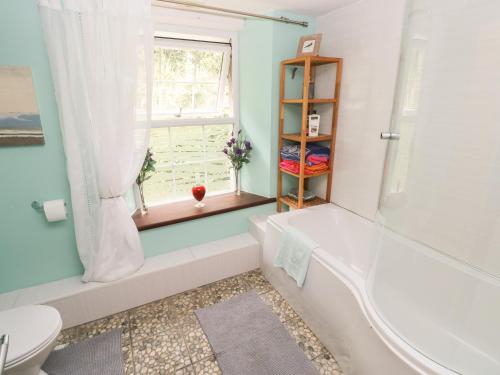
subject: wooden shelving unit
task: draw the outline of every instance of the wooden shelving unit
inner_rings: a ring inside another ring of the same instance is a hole
[[[313,199],[308,201],[303,202],[302,208],[312,207],[313,206],[327,203],[327,201],[317,197]],[[295,200],[287,196],[281,196],[279,200],[281,203],[294,208],[299,208],[298,206],[298,202]]]
[[[281,100],[282,103],[287,104],[302,104],[307,100],[308,103],[313,104],[318,104],[335,103],[336,99],[333,98],[329,99],[316,99],[312,98],[314,99],[285,99]]]
[[[308,56],[281,61],[280,105],[279,136],[279,153],[285,140],[292,141],[300,143],[301,150],[300,157],[300,172],[297,174],[281,169],[278,165],[278,172],[277,207],[279,212],[282,212],[283,204],[296,209],[304,208],[326,203],[330,202],[333,172],[333,165],[337,125],[343,62],[341,58],[314,56]],[[337,64],[334,89],[333,98],[309,98],[309,86],[313,67],[326,64]],[[333,111],[330,134],[321,134],[317,137],[311,137],[307,136],[308,118],[308,113],[310,105],[318,104],[333,105]],[[328,142],[330,149],[330,156],[328,170],[312,174],[305,174],[305,156],[306,144],[310,142]],[[303,98],[285,98],[285,75],[287,66],[299,66],[304,67],[303,94]],[[317,197],[308,201],[303,200],[305,180],[311,178],[319,176],[327,176],[327,182],[325,199]],[[285,109],[285,105],[298,105],[302,105],[301,122],[301,129],[300,133],[284,133]],[[298,200],[295,200],[283,194],[283,173],[296,177],[298,180]]]
[[[312,142],[319,142],[330,141],[332,138],[332,136],[328,134],[320,134],[316,137],[306,137],[307,143]],[[289,134],[282,134],[282,138],[288,140],[298,142],[302,141],[301,140],[301,134],[299,133],[291,133]]]

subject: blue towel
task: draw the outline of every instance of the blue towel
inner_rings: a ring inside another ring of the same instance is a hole
[[[283,145],[280,151],[281,153],[281,157],[284,159],[298,161],[300,160],[300,145],[298,144],[287,144]],[[306,157],[308,154],[308,152],[306,148]]]
[[[308,269],[310,260],[313,250],[319,246],[307,236],[292,227],[288,227],[284,233],[280,243],[277,256],[274,262],[274,266],[283,268],[287,273],[290,276],[295,279],[299,287],[303,286]]]
[[[282,159],[297,161],[300,161],[300,144],[284,144],[281,149],[280,152]],[[306,146],[306,154],[305,156],[306,160],[309,155],[328,156],[330,155],[330,148],[326,147],[313,143],[307,143]],[[313,165],[312,163],[308,163],[309,166]]]
[[[314,154],[314,155],[329,156],[330,152],[330,149],[327,147],[319,145],[314,143],[309,143],[311,144],[307,144],[308,154],[308,156]]]

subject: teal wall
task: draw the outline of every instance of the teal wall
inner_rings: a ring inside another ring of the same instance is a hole
[[[239,69],[240,101],[240,125],[245,135],[252,141],[253,147],[250,163],[244,166],[242,170],[242,186],[243,190],[270,197],[275,195],[269,184],[271,164],[271,153],[272,141],[270,137],[272,110],[272,82],[273,41],[272,37],[274,29],[272,22],[260,20],[246,20],[244,29],[239,35]]]
[[[0,292],[1,292],[80,274],[82,269],[76,250],[75,240],[71,216],[67,221],[49,224],[42,215],[32,209],[30,205],[33,200],[42,201],[63,198],[70,203],[70,195],[65,168],[65,161],[55,99],[47,57],[43,42],[41,25],[35,0],[20,0],[16,1],[0,1],[0,65],[14,65],[31,66],[46,144],[42,146],[0,147],[0,246]]]
[[[252,162],[243,169],[242,178],[244,190],[270,197],[276,197],[278,152],[279,100],[280,76],[280,61],[295,57],[299,40],[301,36],[314,33],[315,27],[315,22],[314,18],[283,12],[274,12],[269,15],[287,17],[293,19],[307,20],[310,25],[306,28],[296,25],[258,20],[247,20],[239,38],[240,46],[240,119],[241,127],[254,144],[254,150],[252,156]],[[299,72],[294,81],[288,81],[287,92],[301,95],[302,83],[302,78]]]
[[[147,257],[157,255],[178,249],[220,239],[231,236],[243,233],[248,231],[249,223],[248,218],[253,215],[274,213],[277,206],[273,203],[242,210],[235,211],[228,213],[170,226],[145,231],[141,232],[141,237],[145,253]]]
[[[33,200],[43,201],[63,198],[70,204],[70,194],[65,167],[65,160],[58,120],[57,110],[36,0],[18,0],[14,1],[0,1],[0,65],[20,65],[32,68],[46,145],[42,146],[0,147],[0,213],[0,293],[81,274],[82,268],[76,248],[71,210],[67,221],[49,224],[42,215],[34,211],[30,206]],[[247,169],[246,182],[250,191],[267,196],[275,195],[275,170],[277,118],[279,75],[277,68],[280,60],[294,55],[299,36],[311,31],[301,27],[276,24],[269,22],[249,21],[241,35],[240,52],[241,90],[240,94],[242,125],[256,145],[254,159]],[[255,214],[275,212],[275,204],[262,206],[152,230],[141,232],[144,250],[147,257],[245,232],[248,227],[248,217]]]

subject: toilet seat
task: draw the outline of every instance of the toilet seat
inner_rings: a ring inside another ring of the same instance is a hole
[[[11,367],[33,356],[39,351],[44,349],[48,343],[51,343],[60,332],[62,325],[62,321],[59,312],[54,308],[48,306],[38,305],[28,305],[4,311],[0,311],[0,332],[5,333],[9,335],[9,345],[6,362],[6,369]]]

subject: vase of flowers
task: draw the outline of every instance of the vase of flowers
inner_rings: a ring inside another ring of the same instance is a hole
[[[243,165],[250,162],[250,155],[252,148],[251,142],[245,139],[242,134],[241,130],[239,130],[236,137],[231,132],[231,137],[226,144],[226,146],[223,151],[227,156],[232,165],[234,173],[236,188],[235,192],[237,196],[241,194],[241,174],[240,172]]]
[[[155,166],[156,162],[153,158],[153,154],[150,147],[148,148],[143,165],[136,179],[136,183],[138,187],[141,201],[141,206],[140,210],[142,215],[147,214],[148,208],[145,203],[143,187],[144,182],[151,178],[155,171],[156,171]]]

